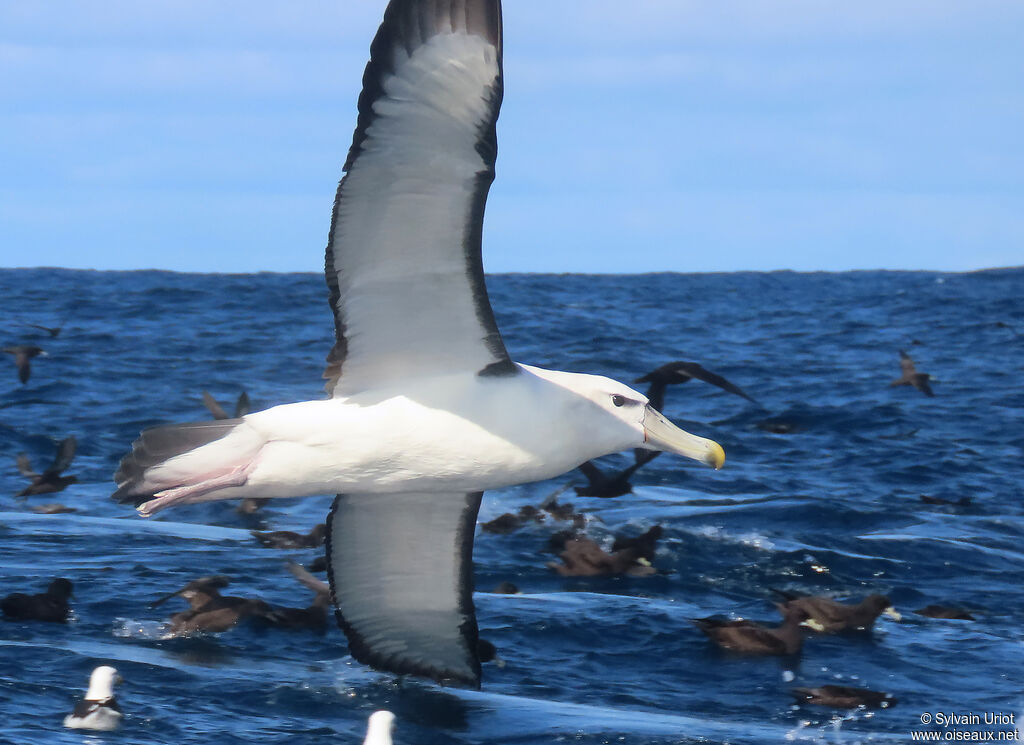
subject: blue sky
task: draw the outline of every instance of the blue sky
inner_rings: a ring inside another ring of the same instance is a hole
[[[1024,264],[1024,60],[1020,42],[1024,2],[925,0],[825,3],[818,0],[706,0],[505,0],[506,97],[499,126],[498,176],[487,207],[484,257],[486,270],[580,272],[899,269],[961,270]],[[0,265],[203,271],[321,271],[333,196],[353,128],[360,77],[385,0],[326,1],[104,0],[34,3],[0,0]]]

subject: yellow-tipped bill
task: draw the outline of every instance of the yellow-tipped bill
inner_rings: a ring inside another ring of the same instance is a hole
[[[883,614],[888,616],[892,618],[896,621],[901,621],[902,616],[893,606],[889,606],[883,610]]]
[[[659,412],[647,404],[643,423],[645,439],[643,448],[671,452],[700,461],[719,470],[725,462],[725,454],[723,448],[712,440],[693,435],[681,429],[670,422]]]

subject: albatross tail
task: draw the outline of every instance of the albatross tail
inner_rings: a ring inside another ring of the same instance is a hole
[[[111,498],[123,503],[134,503],[141,513],[148,515],[173,504],[207,501],[211,492],[230,487],[244,485],[255,457],[264,442],[242,419],[221,420],[163,426],[145,430],[133,444],[132,451],[123,458],[114,478],[118,488]],[[221,443],[228,439],[232,441],[222,448]]]

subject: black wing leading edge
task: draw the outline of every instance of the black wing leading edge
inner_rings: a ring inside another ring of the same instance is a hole
[[[337,333],[325,374],[330,395],[344,396],[409,378],[473,369],[488,375],[514,373],[491,310],[484,281],[481,253],[483,214],[497,154],[496,123],[503,93],[500,1],[496,0],[392,0],[371,47],[371,58],[364,73],[357,125],[334,206],[324,269]]]
[[[374,668],[398,674],[415,674],[443,682],[480,687],[480,664],[477,653],[478,632],[472,596],[473,586],[472,550],[476,521],[482,494],[403,493],[387,494],[338,495],[328,519],[327,555],[328,572],[338,620],[348,639],[353,658]]]

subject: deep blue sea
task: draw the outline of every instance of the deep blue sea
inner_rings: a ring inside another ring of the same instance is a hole
[[[632,276],[504,275],[488,280],[499,325],[514,359],[532,364],[608,375],[627,382],[668,360],[697,361],[751,393],[763,408],[697,381],[668,390],[665,413],[686,428],[723,444],[728,463],[718,472],[666,455],[636,473],[634,494],[611,500],[563,496],[589,517],[587,532],[601,542],[663,524],[665,533],[653,564],[664,573],[648,578],[561,578],[546,568],[544,545],[558,525],[537,524],[508,535],[477,534],[475,556],[480,633],[497,645],[505,666],[486,665],[479,693],[376,673],[351,660],[340,629],[322,635],[243,626],[219,635],[161,640],[161,623],[183,603],[151,609],[148,603],[203,574],[230,575],[230,592],[297,607],[311,600],[284,567],[288,557],[308,563],[317,552],[261,549],[247,532],[252,528],[306,530],[325,519],[331,496],[274,502],[257,518],[242,518],[227,501],[174,509],[147,520],[109,499],[115,465],[144,426],[208,418],[199,396],[208,389],[228,408],[243,389],[257,408],[323,396],[321,375],[334,332],[321,275],[208,275],[0,269],[0,342],[37,344],[47,350],[23,386],[8,355],[0,357],[0,593],[42,590],[52,577],[67,576],[75,585],[73,620],[65,626],[0,621],[0,743],[361,743],[367,715],[380,707],[396,712],[396,743],[642,743],[909,742],[924,713],[1024,712],[1024,459],[1024,269],[955,274],[917,272],[676,274]],[[714,649],[688,619],[718,614],[776,621],[769,587],[828,595],[849,602],[875,592],[889,594],[904,620],[880,619],[871,634],[808,637],[799,659],[741,657]],[[89,735],[64,730],[61,724],[97,664],[114,664],[125,678],[118,694],[127,719],[119,732]],[[51,462],[57,441],[74,433],[79,452],[69,471],[80,480],[62,493],[23,500],[15,457],[25,451],[39,469]],[[838,683],[884,690],[900,699],[891,709],[855,713],[795,706],[789,688]],[[485,494],[480,522],[540,501],[579,474]],[[935,398],[888,383],[899,375],[900,348],[934,377]],[[935,620],[912,612],[932,602],[969,608],[976,621]],[[39,515],[30,506],[55,500],[78,510],[73,514]],[[507,597],[486,592],[507,579],[524,593]],[[922,495],[954,501],[969,496],[969,506],[925,505]],[[64,327],[53,339],[21,323]],[[626,453],[601,460],[610,467],[631,462]]]

